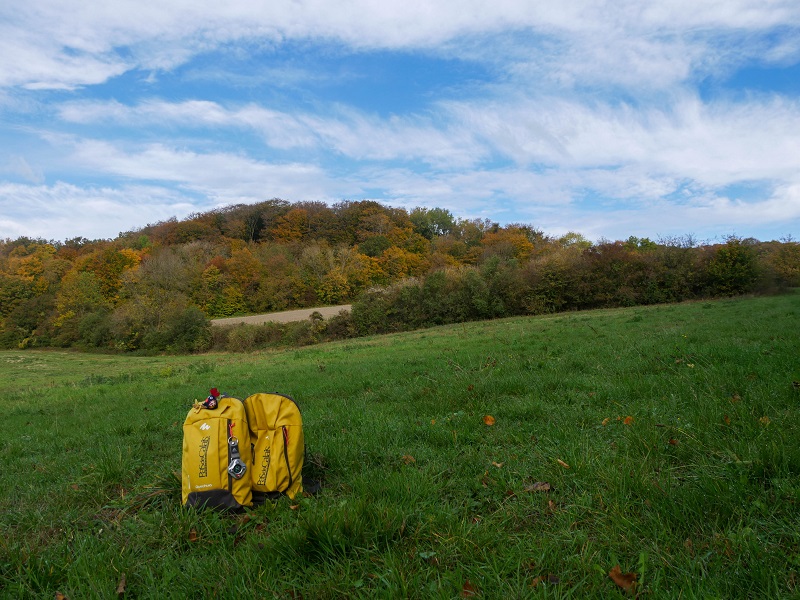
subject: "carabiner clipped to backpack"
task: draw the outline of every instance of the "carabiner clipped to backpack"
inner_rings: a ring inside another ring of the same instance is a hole
[[[238,480],[244,476],[247,470],[247,465],[241,458],[238,445],[239,441],[233,434],[233,429],[234,425],[231,421],[228,426],[228,430],[229,436],[228,440],[230,461],[227,470],[231,477]]]

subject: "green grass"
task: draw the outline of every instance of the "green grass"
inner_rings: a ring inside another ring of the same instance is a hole
[[[637,575],[640,598],[789,597],[800,595],[800,388],[800,294],[508,319],[330,344],[277,353],[144,358],[29,351],[0,353],[5,418],[0,447],[0,598],[114,598],[124,572],[126,598],[459,598],[474,590],[482,598],[625,597],[607,574],[616,565]],[[310,473],[325,482],[321,494],[293,503],[285,499],[235,517],[180,508],[181,425],[192,402],[213,387],[240,398],[258,391],[282,391],[298,399],[304,414]],[[550,483],[550,491],[532,491],[535,482]]]

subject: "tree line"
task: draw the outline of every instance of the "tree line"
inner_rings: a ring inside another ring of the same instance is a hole
[[[73,239],[60,242],[23,238],[0,241],[0,348],[73,347],[111,351],[196,352],[212,349],[245,350],[279,344],[301,344],[471,320],[579,309],[673,302],[699,298],[770,292],[800,285],[800,244],[791,240],[764,242],[732,236],[718,243],[699,243],[690,236],[657,240],[635,238],[592,243],[576,232],[557,237],[525,224],[500,225],[489,220],[463,220],[440,208],[393,209],[371,201],[345,201],[331,206],[318,202],[292,203],[275,199],[252,205],[238,205],[163,222],[119,234],[114,240]],[[326,322],[317,318],[298,324],[210,328],[210,318],[353,302],[353,310]]]

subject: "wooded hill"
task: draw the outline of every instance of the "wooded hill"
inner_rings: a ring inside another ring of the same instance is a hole
[[[74,239],[60,242],[22,238],[0,242],[0,347],[74,347],[124,351],[203,351],[211,348],[248,349],[287,338],[293,344],[477,319],[578,309],[672,302],[695,298],[773,291],[800,285],[800,244],[791,240],[765,242],[731,236],[722,243],[699,244],[690,236],[654,241],[632,237],[626,240],[592,243],[576,232],[556,238],[524,223],[501,226],[488,220],[460,220],[446,210],[418,208],[408,211],[369,201],[342,202],[331,206],[318,202],[291,203],[276,199],[252,205],[238,205],[159,223],[123,233],[113,240]],[[299,329],[293,327],[211,331],[208,318],[344,303],[354,302],[353,312],[325,323],[315,320]]]

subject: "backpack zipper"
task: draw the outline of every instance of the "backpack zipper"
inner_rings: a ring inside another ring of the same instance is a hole
[[[286,489],[288,490],[292,487],[293,479],[291,468],[289,461],[288,452],[288,447],[289,443],[287,426],[283,425],[282,429],[284,445],[284,456],[289,476],[289,481],[288,485]]]
[[[231,419],[227,419],[227,424],[226,433],[228,433],[228,437],[226,437],[226,446],[228,449],[228,459],[227,464],[229,465],[232,459],[231,452],[231,448],[228,442],[228,438],[230,434],[232,421]],[[233,490],[233,479],[232,475],[228,472],[226,467],[226,472],[228,476],[228,489],[232,494]]]

